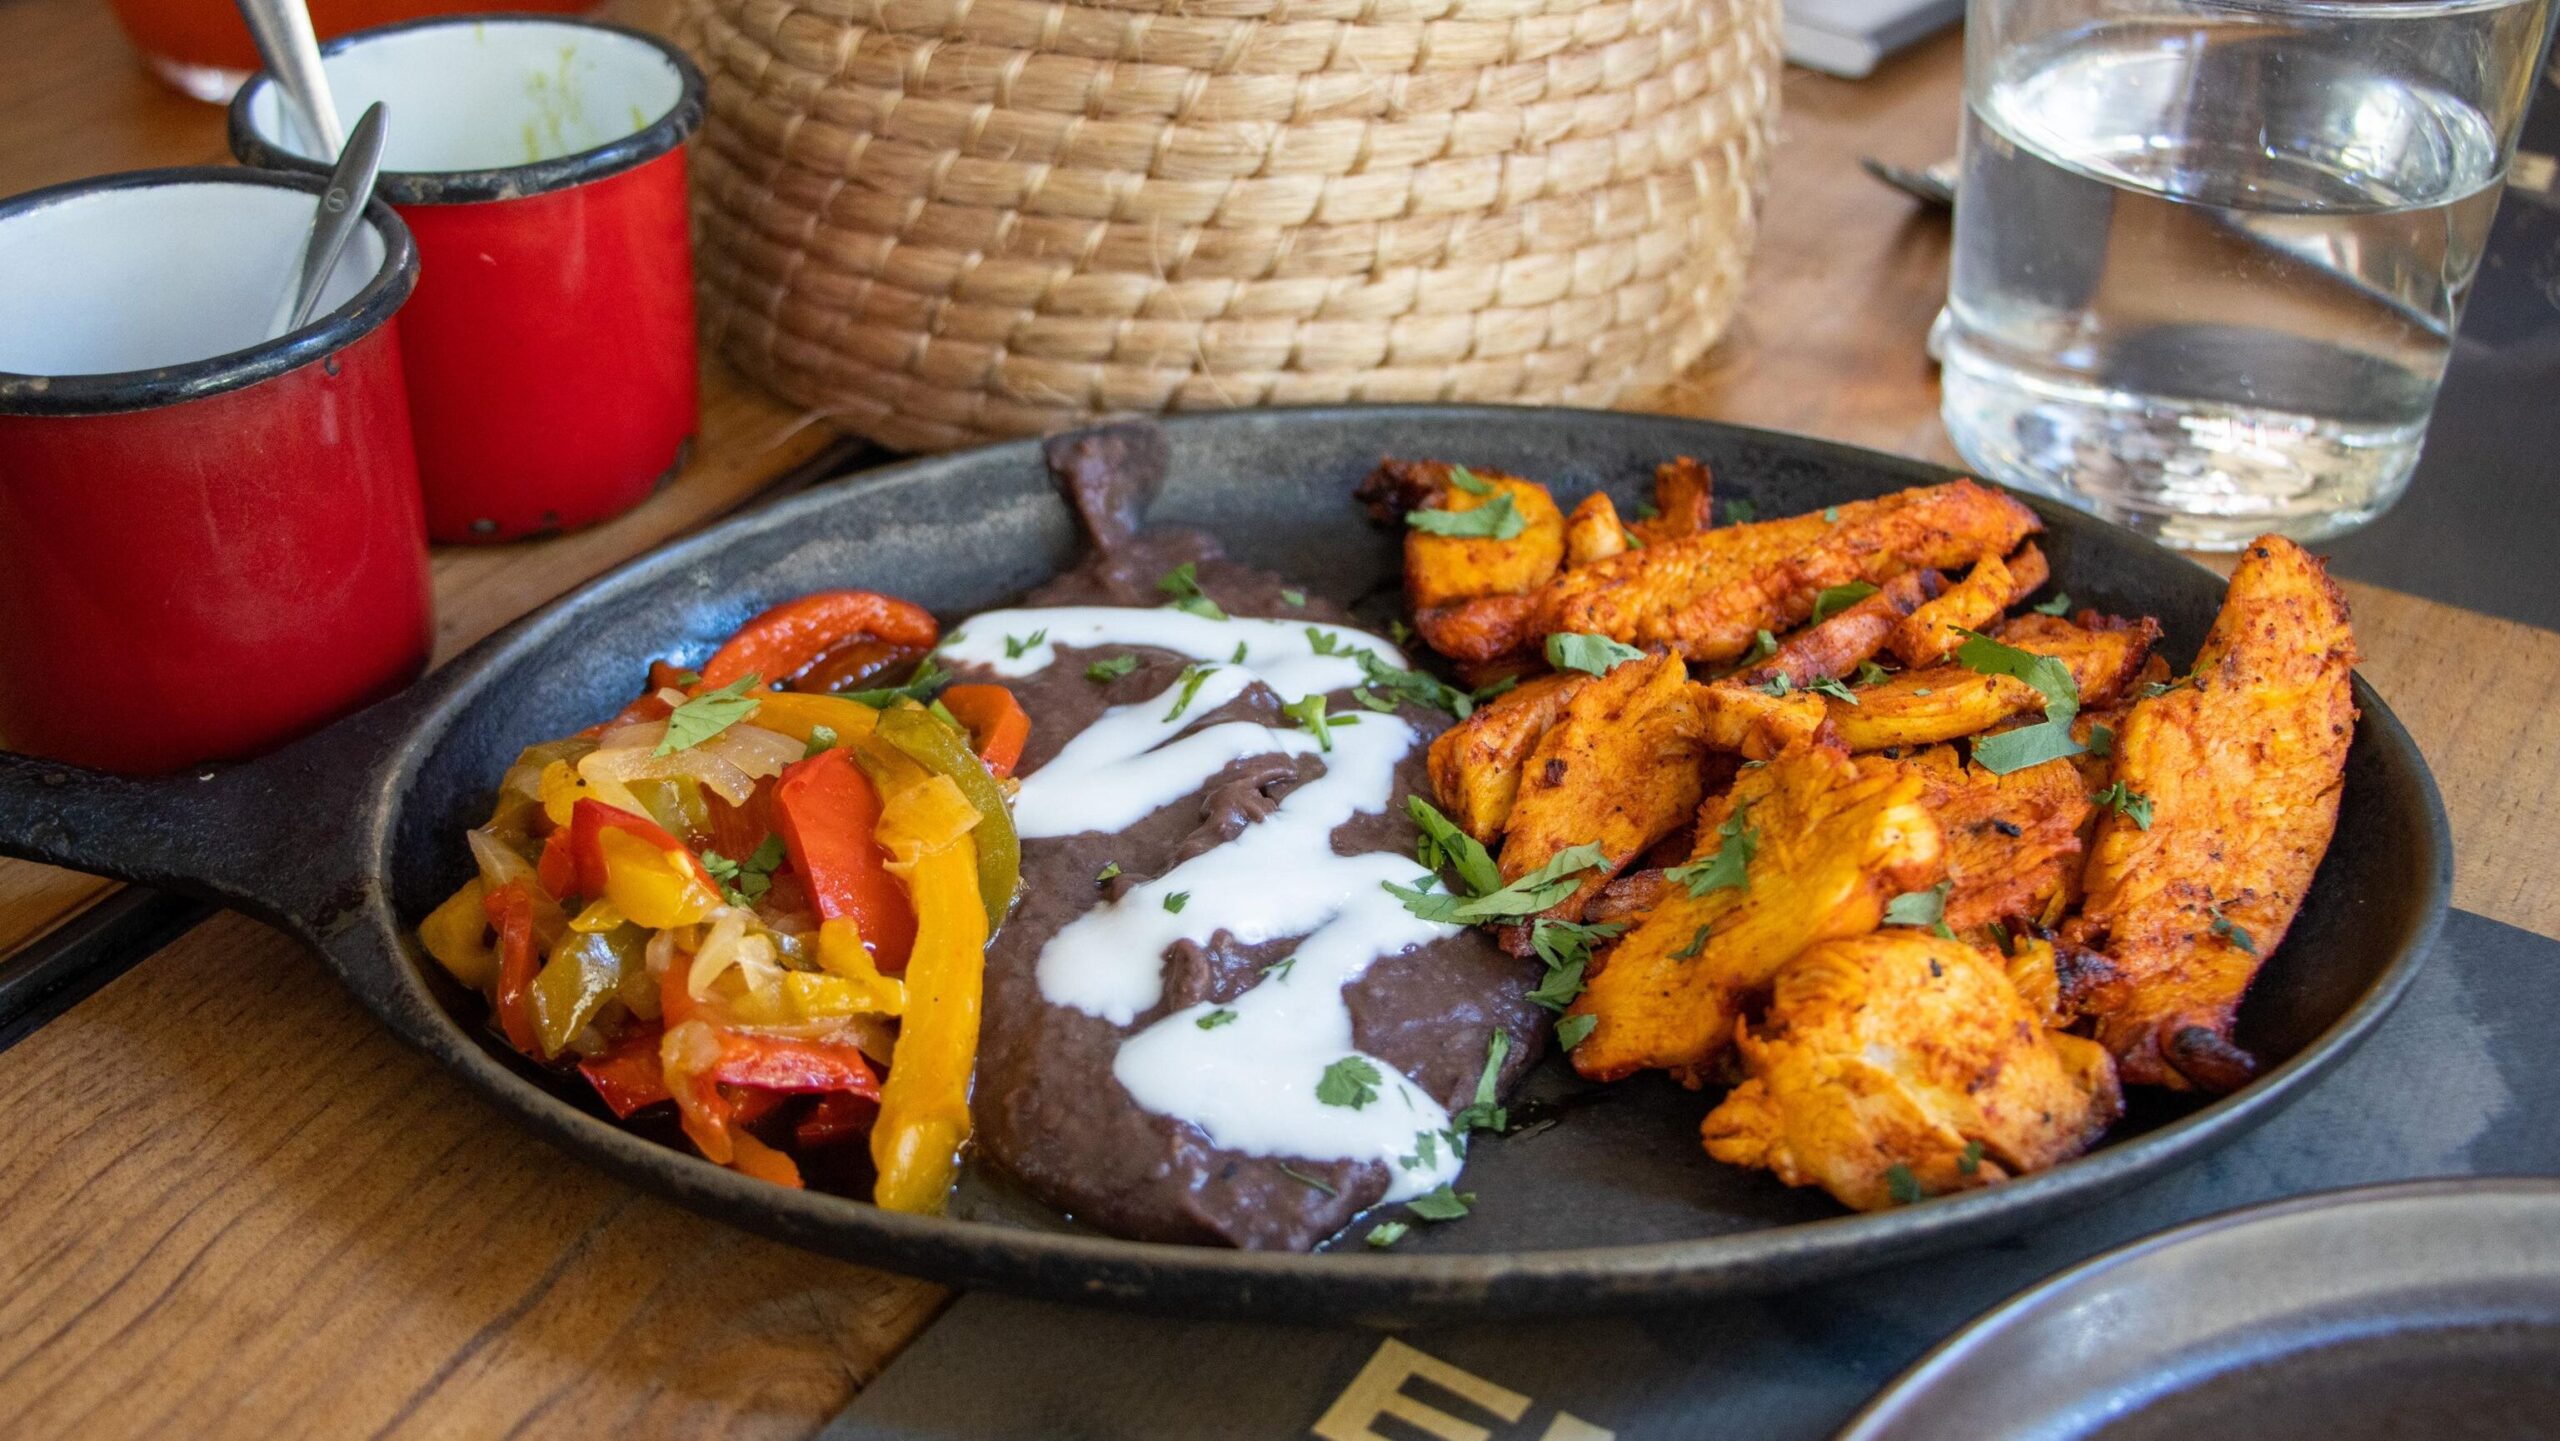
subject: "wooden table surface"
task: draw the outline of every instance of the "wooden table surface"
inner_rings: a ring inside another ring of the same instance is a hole
[[[641,1195],[531,1140],[373,1024],[310,953],[262,926],[227,914],[198,927],[0,1055],[0,1110],[20,1118],[0,1169],[0,1430],[25,1436],[807,1436],[938,1314],[941,1290],[753,1239]],[[1853,85],[1790,70],[1764,237],[1744,312],[1726,343],[1648,407],[1788,429],[1949,461],[1922,339],[1943,292],[1945,228],[1857,173],[1857,154],[1924,162],[1953,145],[1960,52],[1948,35]],[[2547,934],[2560,934],[2560,897],[2539,883],[2560,827],[2560,637],[2374,587],[2350,586],[2370,679],[2394,703],[2436,768],[2457,837],[2457,905]],[[161,91],[133,64],[98,0],[0,0],[0,194],[107,170],[220,159],[219,114]],[[823,437],[711,366],[701,460],[666,492],[623,520],[561,541],[439,553],[440,658],[611,564],[734,508],[821,449]],[[0,950],[94,899],[99,883],[13,864],[0,869]]]

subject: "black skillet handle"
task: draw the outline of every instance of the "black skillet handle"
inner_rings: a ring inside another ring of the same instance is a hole
[[[128,777],[0,750],[0,856],[40,862],[197,897],[242,910],[318,939],[360,900],[363,865],[356,844],[360,813],[395,700],[254,761],[156,777]]]

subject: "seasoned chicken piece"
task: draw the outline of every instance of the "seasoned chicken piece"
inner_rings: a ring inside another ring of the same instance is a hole
[[[1946,925],[1970,937],[1993,922],[2051,924],[2075,895],[2083,856],[2082,832],[2093,810],[2080,774],[2069,759],[2056,759],[2001,775],[1959,762],[1952,748],[1937,745],[1906,759],[1927,783],[1921,800],[1938,824],[1945,842],[1950,890],[1943,909]]]
[[[1725,662],[1746,653],[1760,630],[1785,631],[1808,619],[1821,590],[1853,581],[1880,584],[1911,569],[1959,567],[2012,549],[2040,524],[2022,503],[1970,481],[1958,481],[1841,505],[1817,514],[1718,529],[1672,538],[1564,572],[1540,589],[1529,611],[1465,601],[1454,607],[1480,613],[1450,617],[1442,629],[1449,643],[1472,649],[1443,652],[1465,661],[1525,648],[1554,631],[1592,632],[1640,646],[1670,649],[1695,662]]]
[[[1901,672],[1880,683],[1857,689],[1855,702],[1827,699],[1828,720],[1843,744],[1855,751],[1921,746],[1977,734],[2017,715],[2043,713],[2046,699],[2028,683],[2008,676],[1982,674],[1953,661],[1923,669]],[[2072,673],[2084,709],[2109,705],[2126,692],[2158,639],[2158,624],[2149,618],[2090,628],[2054,617],[2027,615],[2010,620],[1995,637],[2018,650],[2060,658]]]
[[[1747,1079],[1704,1119],[1702,1134],[1707,1151],[1719,1161],[1768,1169],[1787,1185],[1819,1185],[1846,1206],[1871,1211],[2043,1169],[2085,1151],[2121,1113],[2121,1097],[2107,1052],[2089,1041],[2045,1029],[1994,959],[1973,947],[1906,927],[1810,947],[1779,971],[1765,1018],[1744,1028],[1738,1044]]]
[[[1737,753],[1748,759],[1766,761],[1793,745],[1813,743],[1823,738],[1828,715],[1821,695],[1800,690],[1781,697],[1735,679],[1695,686],[1694,691],[1705,744],[1712,749]]]
[[[2113,781],[2113,739],[2121,730],[2134,705],[2150,689],[2165,685],[2172,674],[2165,658],[2155,651],[2128,685],[2108,703],[2095,707],[2086,707],[2075,717],[2072,731],[2074,739],[2088,749],[2070,758],[2091,794],[2106,790]]]
[[[2149,826],[2118,812],[2103,816],[2085,873],[2087,899],[2064,938],[2102,951],[2117,971],[2086,1003],[2128,1082],[2221,1091],[2245,1082],[2255,1063],[2231,1039],[2236,1011],[2262,959],[2280,945],[2332,837],[2356,714],[2349,684],[2357,655],[2345,601],[2317,559],[2289,540],[2269,535],[2253,543],[2233,572],[2223,605],[2186,683],[2137,703],[2115,737],[2115,778],[2148,803]]]
[[[1983,631],[2046,582],[2050,571],[2041,550],[2030,542],[2009,558],[1984,557],[1963,580],[1909,614],[1896,628],[1889,645],[1906,667],[1925,667],[1944,661],[1963,641],[1962,631]]]
[[[1658,905],[1676,887],[1660,866],[1626,872],[1605,884],[1585,908],[1583,922],[1594,925],[1622,924],[1630,927]]]
[[[1570,691],[1560,719],[1546,731],[1524,764],[1498,860],[1504,881],[1517,880],[1575,845],[1597,843],[1606,863],[1585,873],[1581,888],[1547,914],[1572,920],[1607,880],[1661,838],[1686,823],[1699,806],[1702,786],[1700,725],[1683,662],[1674,655],[1626,661]]]
[[[1495,698],[1434,739],[1427,753],[1428,772],[1439,803],[1461,829],[1489,846],[1497,841],[1512,810],[1523,767],[1543,736],[1563,715],[1568,702],[1592,677],[1575,671],[1532,678]]]
[[[1556,575],[1563,557],[1565,520],[1550,494],[1540,484],[1492,470],[1470,472],[1483,494],[1455,483],[1455,466],[1445,462],[1387,460],[1354,492],[1377,513],[1409,520],[1412,511],[1466,512],[1508,499],[1524,524],[1512,537],[1442,535],[1408,525],[1405,538],[1405,575],[1408,598],[1419,612],[1478,597],[1520,595],[1532,592]]]
[[[1533,631],[1537,598],[1530,594],[1475,597],[1448,605],[1416,610],[1413,621],[1415,629],[1435,651],[1460,660],[1461,667],[1504,663],[1509,659],[1534,655],[1533,645],[1540,637]]]
[[[2073,945],[2061,944],[2041,935],[2023,934],[2012,936],[2012,951],[2005,964],[2006,973],[2019,994],[2049,1028],[2060,1029],[2076,1024],[2095,989],[2117,975],[2113,967],[2101,954]]]
[[[1564,547],[1564,566],[1581,566],[1622,553],[1629,548],[1628,533],[1610,496],[1605,492],[1595,492],[1576,505],[1567,518]]]
[[[1872,931],[1892,896],[1933,886],[1945,871],[1938,829],[1918,801],[1924,784],[1910,769],[1881,759],[1858,761],[1833,748],[1804,747],[1740,774],[1733,788],[1702,811],[1694,864],[1722,855],[1723,863],[1679,873],[1659,905],[1605,954],[1572,1013],[1594,1017],[1596,1026],[1571,1054],[1578,1072],[1591,1079],[1611,1080],[1648,1068],[1668,1068],[1693,1087],[1730,1043],[1738,1016],[1761,995],[1780,967],[1810,944]],[[1741,885],[1705,888],[1738,868]]]
[[[1640,542],[1649,546],[1712,529],[1712,474],[1704,464],[1686,456],[1658,465],[1655,476],[1655,516],[1639,520],[1633,528]]]
[[[1794,690],[1822,681],[1845,677],[1880,650],[1901,622],[1943,587],[1943,578],[1936,570],[1920,569],[1895,577],[1874,592],[1824,619],[1789,635],[1767,660],[1742,672],[1738,678],[1748,685],[1764,685],[1783,673]]]

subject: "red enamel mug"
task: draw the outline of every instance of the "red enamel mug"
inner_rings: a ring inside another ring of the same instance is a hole
[[[266,750],[401,687],[423,670],[432,642],[428,562],[395,315],[410,296],[419,270],[410,234],[387,205],[371,204],[304,327],[269,339],[324,187],[317,179],[201,166],[103,177],[0,200],[0,747],[132,774],[162,771]]]
[[[323,64],[342,115],[386,103],[386,142],[379,188],[415,233],[422,264],[417,294],[403,317],[402,338],[430,536],[449,543],[502,540],[588,525],[633,507],[680,468],[697,425],[698,379],[684,142],[702,119],[702,76],[676,48],[641,32],[599,22],[520,13],[431,18],[359,31],[323,46]],[[319,174],[326,168],[268,74],[245,84],[230,108],[230,147],[245,164]]]

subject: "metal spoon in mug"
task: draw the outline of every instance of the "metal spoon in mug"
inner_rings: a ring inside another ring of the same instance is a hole
[[[315,157],[340,154],[346,137],[322,65],[313,25],[305,0],[235,0],[267,69],[281,88]]]
[[[373,193],[380,167],[386,109],[383,103],[375,102],[360,117],[321,193],[288,313],[273,333],[279,335],[301,327],[313,312],[338,259],[360,222]]]

